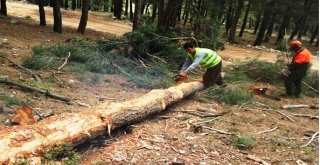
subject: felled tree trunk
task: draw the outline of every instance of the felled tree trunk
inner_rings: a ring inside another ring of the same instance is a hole
[[[203,88],[203,84],[200,82],[191,82],[189,83],[183,83],[167,89],[160,89],[154,90],[144,95],[134,99],[120,103],[105,103],[89,110],[76,113],[67,113],[50,117],[30,126],[22,127],[14,127],[0,131],[0,164],[14,161],[17,157],[24,156],[43,156],[43,150],[46,148],[51,148],[65,144],[73,144],[75,145],[105,133],[121,126],[129,124],[135,121],[138,121],[152,114],[165,110],[167,106],[181,100],[187,96]]]

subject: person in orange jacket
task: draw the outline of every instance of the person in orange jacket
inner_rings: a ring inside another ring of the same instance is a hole
[[[302,80],[305,76],[307,73],[311,59],[311,55],[310,51],[306,48],[302,46],[302,42],[298,40],[293,40],[289,42],[290,50],[294,51],[294,55],[290,64],[286,65],[289,71],[285,77],[284,79],[284,83],[286,90],[285,96],[291,96],[300,97],[301,93],[301,84]]]

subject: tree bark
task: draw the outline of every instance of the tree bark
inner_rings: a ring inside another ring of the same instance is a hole
[[[133,31],[137,30],[139,26],[140,22],[141,10],[140,12],[141,8],[141,0],[135,0],[135,9],[133,23]]]
[[[84,34],[86,28],[88,17],[88,9],[89,3],[88,5],[88,0],[83,0],[82,10],[80,22],[78,27],[77,32],[79,32],[83,34]]]
[[[6,0],[1,0],[0,10],[0,14],[3,15],[7,16],[7,11]]]
[[[54,0],[53,3],[53,8],[54,22],[53,31],[58,33],[62,33],[62,20],[60,8],[60,4],[59,0]]]
[[[178,101],[199,90],[203,89],[204,85],[200,82],[192,82],[188,83],[183,83],[167,89],[161,89],[153,90],[146,94],[134,99],[120,103],[104,103],[90,110],[83,111],[76,113],[67,113],[49,117],[35,124],[24,127],[13,127],[6,129],[0,130],[0,164],[5,162],[12,163],[17,157],[22,156],[28,157],[35,156],[41,156],[45,149],[49,149],[60,145],[69,144],[77,145],[87,140],[98,136],[107,132],[108,131],[109,135],[111,131],[115,129],[143,119],[150,115],[163,111],[170,105]]]

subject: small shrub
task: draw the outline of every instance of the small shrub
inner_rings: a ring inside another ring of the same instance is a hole
[[[318,71],[309,71],[305,78],[302,80],[305,82],[313,88],[317,90],[319,90],[319,75]],[[318,97],[318,94],[312,90],[303,85],[303,94],[304,94],[311,97]]]
[[[23,158],[20,158],[16,160],[15,161],[13,164],[14,165],[28,165],[28,164],[27,160]]]
[[[282,51],[287,51],[288,49],[287,44],[285,42],[281,42],[276,44],[276,48],[274,49]]]
[[[0,100],[3,101],[6,106],[10,107],[14,105],[21,105],[21,103],[19,99],[14,96],[9,96],[3,93],[0,93]]]
[[[30,86],[41,89],[47,91],[51,92],[52,90],[48,85],[43,82],[40,82],[33,80],[25,82]]]
[[[226,103],[224,104],[233,105],[240,104],[246,102],[247,102],[252,99],[253,95],[246,92],[242,90],[236,89],[234,90],[227,91],[222,95],[220,96],[221,102]]]
[[[309,155],[314,155],[315,153],[315,152],[314,148],[310,147],[303,147],[302,150],[304,154]]]
[[[254,139],[252,139],[249,135],[239,134],[234,136],[234,140],[235,144],[234,144],[238,149],[245,150],[251,150],[253,147],[254,143]]]
[[[228,66],[225,70],[226,74],[225,75],[225,81],[231,82],[242,81],[251,81],[251,80],[246,73],[246,71],[244,70],[240,70],[237,68],[233,66]]]
[[[69,146],[65,145],[63,145],[58,147],[57,147],[50,150],[46,150],[45,152],[45,156],[42,159],[42,163],[46,164],[50,164],[50,162],[58,161],[62,161],[62,164],[66,165],[70,165],[79,164],[80,162],[80,155]]]
[[[91,79],[90,83],[93,85],[96,85],[102,82],[101,76],[97,74],[94,74]]]

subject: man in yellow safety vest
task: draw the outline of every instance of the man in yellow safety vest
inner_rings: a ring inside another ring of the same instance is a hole
[[[223,80],[221,73],[222,67],[222,58],[217,53],[210,49],[204,48],[195,47],[195,46],[192,42],[188,42],[183,45],[183,47],[188,54],[188,56],[185,61],[179,74],[181,76],[186,76],[188,72],[189,72],[194,69],[199,65],[203,68],[207,69],[204,75],[203,76],[203,81],[205,88],[212,86],[215,84],[220,85],[224,85]]]

